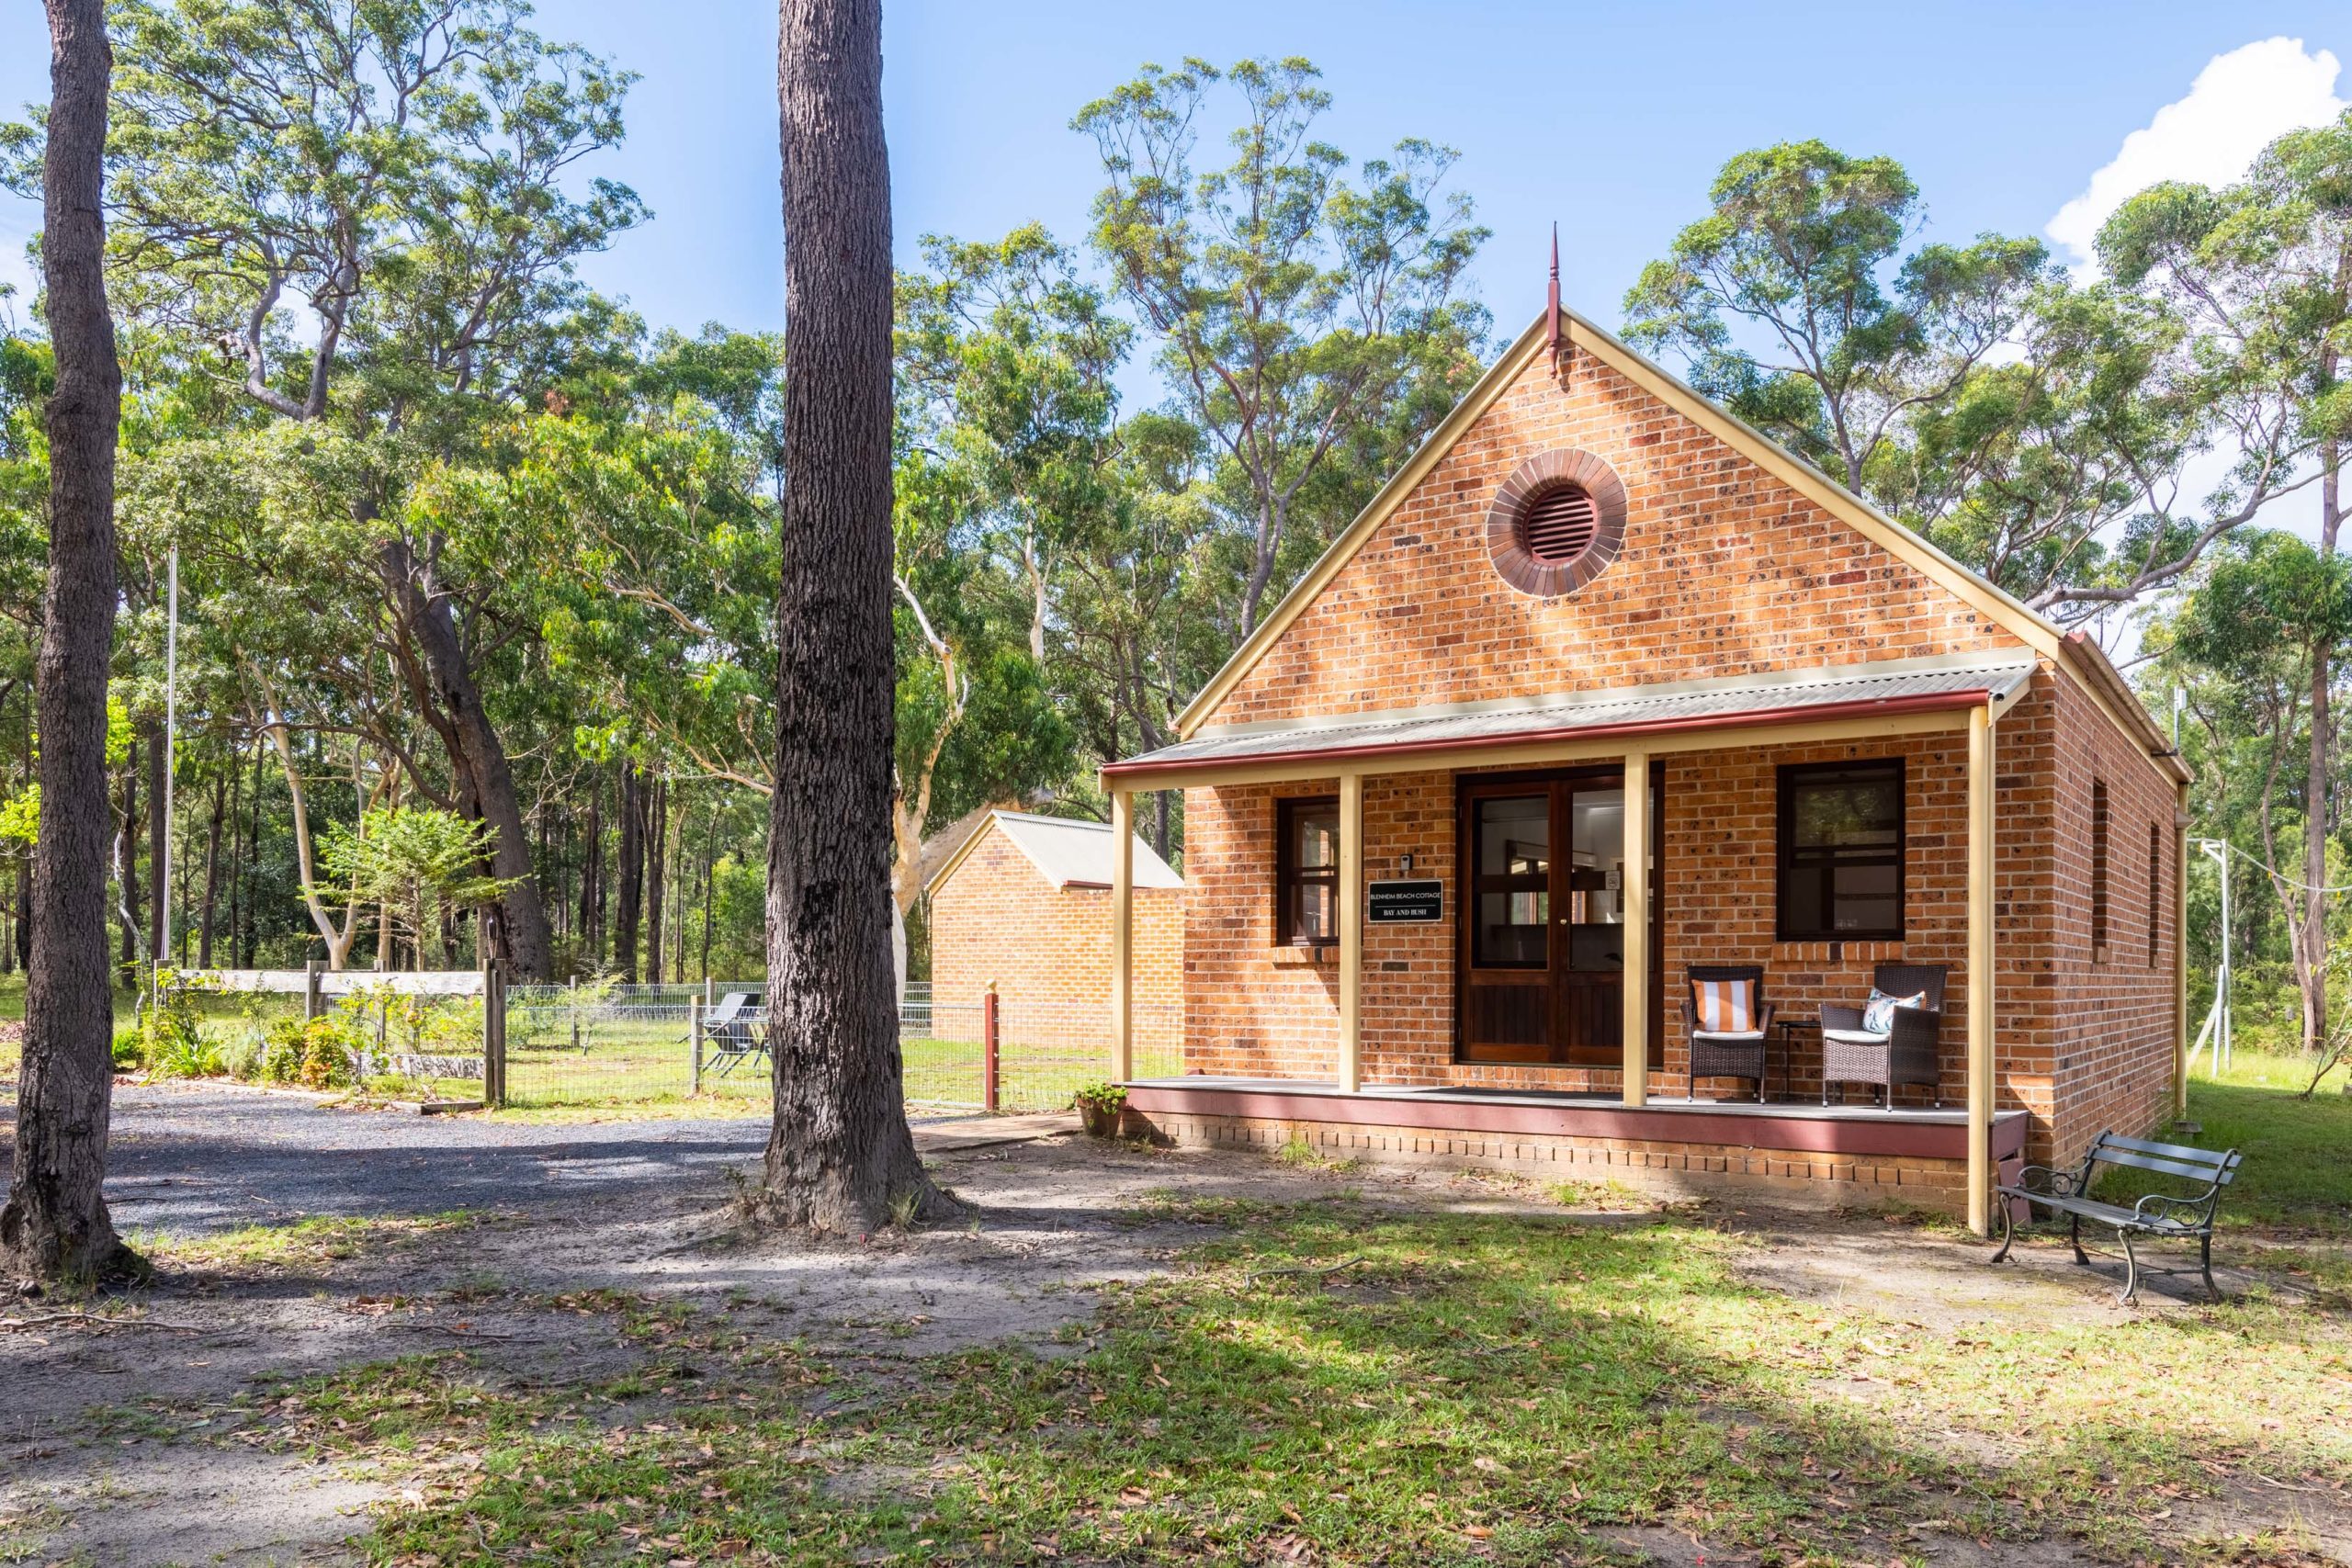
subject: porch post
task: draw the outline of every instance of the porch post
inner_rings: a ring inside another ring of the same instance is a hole
[[[1979,1235],[1990,1235],[1993,1177],[1990,1137],[1994,1100],[1994,742],[1989,705],[1970,709],[1967,767],[1968,797],[1967,875],[1967,1213],[1970,1228]]]
[[[1623,833],[1624,862],[1621,878],[1623,1037],[1623,1099],[1627,1106],[1645,1104],[1650,1008],[1649,987],[1649,853],[1651,805],[1648,754],[1635,751],[1624,756]]]
[[[1356,1094],[1361,1086],[1361,989],[1363,930],[1365,897],[1363,834],[1363,774],[1351,772],[1340,774],[1339,840],[1339,1009],[1338,1083],[1340,1093]]]
[[[1132,1002],[1132,928],[1133,856],[1132,793],[1122,790],[1112,791],[1113,878],[1112,919],[1113,968],[1111,990],[1112,1056],[1110,1077],[1113,1082],[1125,1082],[1133,1076]]]

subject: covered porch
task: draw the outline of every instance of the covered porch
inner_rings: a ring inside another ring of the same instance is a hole
[[[1329,987],[1331,1020],[1315,1026],[1317,1060],[1269,1076],[1196,1066],[1189,1033],[1187,1077],[1133,1080],[1132,869],[1114,865],[1112,1066],[1137,1114],[1163,1131],[1204,1142],[1303,1141],[1344,1155],[1431,1154],[1527,1167],[1562,1165],[1928,1189],[1984,1232],[1996,1166],[2021,1151],[2030,1120],[2021,1110],[1996,1114],[1995,1082],[1995,738],[1998,719],[2026,694],[2038,666],[2030,653],[1949,659],[1891,660],[1768,675],[1635,686],[1526,701],[1360,713],[1311,722],[1228,726],[1104,770],[1120,845],[1140,790],[1329,786],[1336,864],[1321,871],[1332,930],[1305,958],[1287,936],[1271,954]],[[1600,779],[1622,845],[1658,843],[1659,780],[1697,780],[1724,759],[1810,746],[1849,755],[1925,744],[1959,760],[1954,832],[1937,836],[1953,861],[1959,948],[1942,1039],[1965,1054],[1951,1106],[1825,1104],[1826,1085],[1798,1097],[1784,1036],[1780,1074],[1747,1100],[1667,1093],[1660,1050],[1684,991],[1683,966],[1773,954],[1765,970],[1803,964],[1796,946],[1753,935],[1755,911],[1727,908],[1746,896],[1713,890],[1700,855],[1623,852],[1600,870],[1567,848],[1572,794],[1554,794],[1543,861],[1562,863],[1544,896],[1520,894],[1534,952],[1591,944],[1599,983],[1531,991],[1505,953],[1491,972],[1477,967],[1468,907],[1494,882],[1476,880],[1471,808],[1458,815],[1463,840],[1426,857],[1368,852],[1366,787],[1385,798],[1406,778],[1453,804],[1503,793],[1525,804],[1532,779]],[[1445,926],[1440,941],[1464,953],[1439,996],[1425,982],[1407,992],[1366,958],[1367,924],[1426,917]],[[1464,1018],[1487,978],[1506,1010],[1528,996],[1567,1044],[1512,1055],[1514,1035]],[[1367,1052],[1367,975],[1380,996],[1374,1029],[1451,1030],[1445,1058]],[[1725,906],[1722,924],[1684,919],[1662,938],[1659,899],[1669,891],[1684,911],[1713,899]],[[1443,913],[1397,914],[1417,897]],[[1584,925],[1587,897],[1606,912]],[[1188,993],[1191,1013],[1216,999]]]

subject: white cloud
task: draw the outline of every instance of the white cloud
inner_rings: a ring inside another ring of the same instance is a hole
[[[2348,107],[2334,91],[2341,69],[2336,56],[2326,49],[2306,53],[2302,39],[2278,37],[2248,44],[2213,58],[2199,71],[2187,96],[2160,107],[2146,126],[2130,132],[2114,158],[2092,175],[2086,189],[2059,210],[2044,230],[2084,270],[2093,265],[2093,242],[2101,224],[2131,196],[2166,179],[2221,185],[2241,176],[2265,146],[2288,130],[2331,121]]]

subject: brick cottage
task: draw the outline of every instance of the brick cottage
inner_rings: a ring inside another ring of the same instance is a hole
[[[1003,1038],[1012,1046],[1099,1050],[1112,987],[1114,850],[1110,829],[1099,823],[994,809],[979,814],[929,878],[933,1027],[952,1036],[971,1037],[989,992],[998,996]],[[1181,976],[1184,934],[1183,880],[1140,840],[1133,841],[1131,943],[1133,1043],[1138,1061],[1175,1066],[1182,1020]]]
[[[1114,1059],[1136,1115],[1164,1137],[1225,1145],[1306,1140],[1337,1155],[1444,1158],[1671,1189],[1740,1185],[1842,1201],[1890,1200],[1949,1209],[1985,1229],[1996,1170],[2020,1158],[2073,1159],[2103,1127],[2138,1134],[2171,1113],[2184,1075],[2180,931],[2185,768],[2100,649],[2018,604],[1572,312],[1547,310],[1507,352],[1179,718],[1177,743],[1104,769],[1121,846],[1137,790],[1185,791],[1182,1077],[1136,1077],[1130,863],[1112,868]]]

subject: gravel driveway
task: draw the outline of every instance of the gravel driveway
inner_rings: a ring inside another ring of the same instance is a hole
[[[323,1111],[307,1096],[220,1088],[117,1085],[107,1193],[117,1228],[188,1235],[312,1216],[413,1215],[463,1209],[515,1209],[582,1201],[640,1207],[648,1195],[686,1185],[707,1190],[720,1167],[755,1165],[767,1136],[766,1120],[665,1120],[560,1125],[503,1123],[387,1111]],[[0,1086],[0,1198],[6,1192],[15,1117],[13,1085]]]

